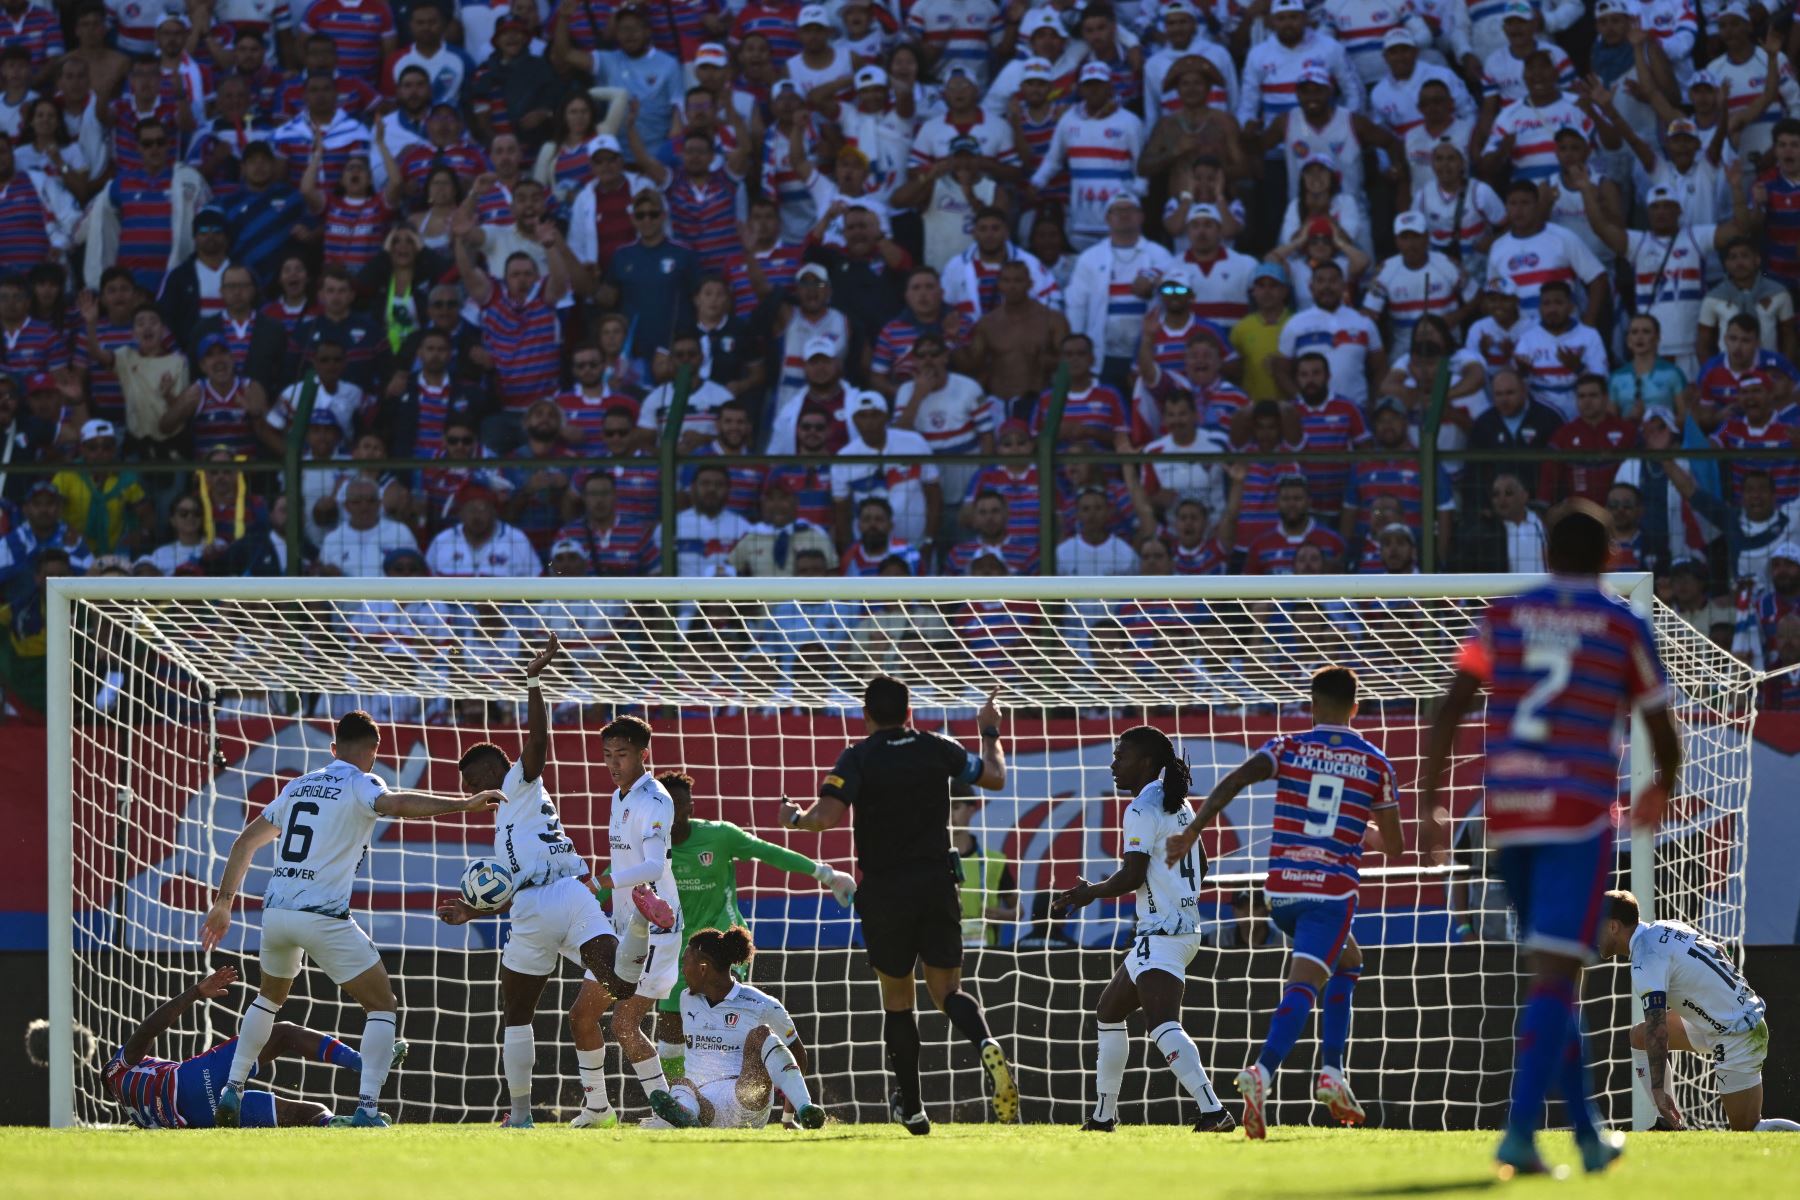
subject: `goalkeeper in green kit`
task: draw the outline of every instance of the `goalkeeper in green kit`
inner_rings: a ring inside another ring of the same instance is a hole
[[[670,839],[673,872],[676,880],[683,928],[690,931],[748,926],[738,907],[736,863],[752,859],[815,880],[829,889],[841,907],[849,909],[855,890],[854,876],[752,835],[731,822],[695,819],[691,776],[669,770],[655,777],[674,801],[675,817]],[[577,1052],[600,1050],[604,1044],[600,1022],[611,999],[590,975],[586,975],[568,1015]],[[672,1079],[684,1075],[684,1039],[679,1004],[685,986],[679,982],[670,996],[657,1003],[656,1038],[665,1076]],[[601,1095],[598,1105],[588,1106],[570,1122],[575,1127],[600,1124],[605,1100]]]

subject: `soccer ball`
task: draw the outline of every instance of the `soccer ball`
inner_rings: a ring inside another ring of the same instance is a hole
[[[502,864],[491,860],[478,859],[471,862],[463,873],[461,881],[461,894],[466,903],[479,910],[493,910],[503,907],[512,897],[515,891],[515,882],[510,870]]]

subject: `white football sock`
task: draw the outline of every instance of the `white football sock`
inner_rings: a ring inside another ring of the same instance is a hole
[[[610,1110],[604,1071],[604,1049],[598,1050],[577,1050],[578,1070],[584,1093],[584,1107],[595,1112],[604,1113]]]
[[[1092,1115],[1094,1120],[1103,1122],[1115,1118],[1117,1101],[1128,1056],[1128,1036],[1126,1023],[1097,1022],[1096,1101]]]
[[[655,1091],[668,1092],[669,1086],[661,1062],[653,1053],[644,1060],[632,1062],[631,1067],[647,1097]]]
[[[1635,1085],[1643,1090],[1644,1095],[1648,1096],[1652,1094],[1649,1081],[1647,1051],[1635,1048],[1630,1051]]]
[[[391,1011],[377,1011],[367,1013],[359,1051],[363,1060],[359,1091],[359,1106],[373,1114],[378,1111],[378,1099],[390,1069],[396,1033],[397,1014]]]
[[[1216,1111],[1222,1107],[1211,1086],[1206,1072],[1201,1063],[1196,1045],[1178,1022],[1169,1021],[1151,1031],[1151,1038],[1170,1069],[1198,1104],[1202,1112]]]
[[[259,995],[252,1000],[241,1019],[239,1035],[228,1075],[227,1082],[241,1091],[272,1033],[279,1006]]]
[[[516,1120],[529,1119],[532,1081],[535,1062],[534,1029],[530,1024],[521,1026],[508,1026],[504,1028],[502,1050],[503,1071],[508,1085],[512,1116]]]
[[[802,1072],[790,1048],[775,1036],[766,1038],[761,1054],[763,1065],[775,1087],[797,1110],[811,1105],[812,1101]]]

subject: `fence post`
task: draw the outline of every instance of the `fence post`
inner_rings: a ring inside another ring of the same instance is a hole
[[[1066,364],[1059,364],[1053,377],[1048,404],[1035,449],[1039,492],[1039,569],[1042,576],[1055,575],[1054,556],[1057,544],[1055,521],[1056,515],[1055,451],[1070,384],[1069,370]]]
[[[662,535],[661,572],[666,578],[677,575],[678,554],[677,549],[678,446],[695,372],[689,364],[678,365],[672,384],[672,396],[658,443],[661,529]]]
[[[303,572],[303,535],[304,498],[302,485],[301,454],[318,390],[317,377],[309,367],[305,372],[292,419],[286,433],[284,452],[284,479],[287,501],[285,526],[282,535],[287,547],[286,575],[297,576]]]
[[[1422,573],[1435,573],[1442,566],[1437,561],[1436,515],[1440,499],[1438,495],[1438,436],[1451,379],[1450,359],[1447,354],[1440,363],[1432,387],[1420,434],[1421,501],[1420,528],[1420,569]]]

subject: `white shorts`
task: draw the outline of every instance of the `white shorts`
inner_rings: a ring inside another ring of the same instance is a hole
[[[289,909],[265,909],[263,913],[260,963],[264,977],[296,979],[308,957],[335,983],[341,985],[380,963],[380,958],[368,935],[351,919]]]
[[[1123,965],[1130,979],[1134,982],[1147,970],[1160,970],[1172,975],[1179,980],[1185,980],[1188,967],[1201,945],[1201,935],[1197,932],[1179,935],[1138,934],[1127,949]]]
[[[1707,1032],[1704,1038],[1696,1036],[1701,1032],[1695,1022],[1688,1021],[1686,1027],[1690,1043],[1707,1055],[1713,1065],[1720,1094],[1726,1095],[1746,1090],[1762,1083],[1762,1067],[1766,1059],[1769,1045],[1769,1030],[1765,1020],[1749,1031],[1721,1034]]]
[[[698,1086],[684,1079],[671,1085],[671,1093],[689,1112],[699,1115],[701,1111],[698,1099],[703,1099],[711,1106],[711,1119],[705,1125],[711,1128],[763,1128],[770,1119],[774,1090],[771,1084],[769,1099],[759,1109],[751,1110],[742,1107],[737,1092],[737,1077],[715,1080]]]
[[[541,885],[523,888],[515,894],[510,911],[510,930],[501,958],[502,967],[521,975],[546,976],[554,972],[558,955],[582,967],[580,947],[595,937],[613,935],[611,921],[588,886],[573,876],[565,876]]]
[[[615,973],[625,982],[635,984],[637,996],[651,999],[664,999],[672,993],[679,974],[684,939],[681,925],[667,932],[654,930],[634,908],[627,918],[614,967]]]

